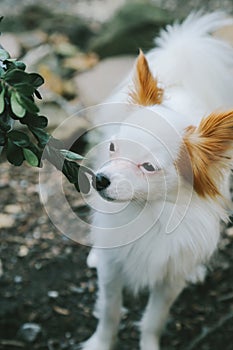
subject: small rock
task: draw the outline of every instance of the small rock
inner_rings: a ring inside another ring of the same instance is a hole
[[[94,282],[93,281],[89,281],[88,285],[88,289],[89,293],[93,293],[96,289],[96,286]]]
[[[53,291],[48,291],[48,296],[53,299],[54,299],[58,298],[59,294],[58,291],[52,290]]]
[[[14,282],[17,284],[18,284],[22,283],[23,279],[22,276],[18,275],[17,274],[14,278]]]
[[[65,254],[69,255],[72,254],[73,250],[72,247],[66,247],[65,250]]]
[[[81,294],[85,292],[85,289],[84,288],[73,285],[72,284],[69,288],[70,291],[75,294]]]
[[[25,189],[28,188],[28,181],[25,179],[24,179],[20,181],[20,187]]]
[[[33,238],[36,239],[40,239],[41,237],[41,233],[38,229],[37,227],[33,233]]]
[[[42,331],[41,326],[35,323],[26,323],[24,324],[23,324],[19,331],[19,334],[22,339],[27,342],[30,343],[34,342],[38,336],[41,332]]]
[[[3,228],[9,228],[13,226],[15,221],[13,217],[10,215],[4,214],[0,214],[0,229]]]
[[[41,262],[36,262],[35,264],[35,268],[36,270],[40,270],[42,267],[43,266]]]
[[[66,332],[65,334],[65,338],[68,339],[69,339],[73,336],[72,335],[70,332]]]
[[[9,187],[9,180],[7,179],[1,179],[0,182],[0,189],[3,189]],[[4,147],[0,147],[0,155],[1,153],[1,149]]]
[[[227,236],[233,238],[233,227],[229,227],[231,228],[226,229],[225,233],[226,233]]]
[[[22,210],[20,206],[16,204],[8,204],[10,205],[6,205],[4,209],[5,212],[9,214],[17,214],[21,212]]]
[[[21,47],[20,43],[18,39],[14,34],[8,33],[3,33],[1,36],[1,44],[6,51],[8,51],[12,58],[17,58],[20,56],[21,52]]]
[[[29,251],[28,247],[24,245],[20,246],[18,254],[19,257],[23,257],[27,256],[27,255]]]

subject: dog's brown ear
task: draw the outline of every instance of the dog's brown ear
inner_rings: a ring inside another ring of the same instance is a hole
[[[189,126],[186,130],[183,139],[183,144],[180,151],[180,156],[177,162],[178,169],[183,176],[189,181],[192,180],[195,191],[202,197],[209,197],[213,198],[217,196],[221,196],[220,183],[226,169],[230,169],[232,165],[233,145],[233,110],[223,113],[214,113],[205,118],[203,118],[198,127]],[[187,156],[189,157],[191,168],[187,166],[188,162]]]
[[[156,78],[154,78],[150,71],[148,63],[141,49],[136,63],[136,69],[134,79],[134,85],[132,90],[130,93],[130,98],[133,103],[146,106],[157,104],[159,104],[162,102],[163,94],[163,89],[158,86],[158,82]]]

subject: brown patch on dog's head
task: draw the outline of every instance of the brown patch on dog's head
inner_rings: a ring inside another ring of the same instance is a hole
[[[209,197],[214,198],[217,196],[222,196],[220,188],[220,183],[225,171],[230,169],[232,165],[233,143],[233,111],[229,111],[224,113],[214,113],[203,119],[202,120],[198,127],[189,126],[186,130],[183,139],[183,144],[180,150],[179,158],[176,164],[181,175],[188,181],[193,180],[194,190],[202,197]],[[191,167],[186,165],[188,161],[187,155],[190,157]]]
[[[134,85],[133,89],[130,94],[130,98],[133,103],[145,106],[148,106],[156,104],[161,104],[163,97],[164,92],[162,88],[158,87],[158,82],[156,78],[154,78],[150,71],[148,63],[141,49],[136,63],[136,71],[134,79]]]

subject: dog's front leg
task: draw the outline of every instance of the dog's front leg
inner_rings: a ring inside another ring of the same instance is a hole
[[[97,310],[99,321],[95,332],[90,339],[87,340],[83,345],[82,350],[109,350],[113,347],[118,330],[118,326],[120,321],[122,300],[122,283],[119,271],[115,268],[111,266],[111,269],[109,269],[107,263],[104,267],[102,263],[98,263],[97,272],[98,270],[98,283],[99,287],[97,305]]]
[[[177,297],[184,287],[185,283],[180,283],[174,284],[168,284],[164,283],[156,286],[151,290],[149,300],[144,314],[141,323],[141,331],[140,350],[159,350],[160,348],[159,343],[160,339],[160,335],[162,331],[168,315],[171,306]]]

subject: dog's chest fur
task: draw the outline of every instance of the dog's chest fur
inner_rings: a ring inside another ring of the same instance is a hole
[[[120,247],[109,249],[102,249],[98,250],[99,257],[98,260],[101,261],[101,268],[104,269],[106,265],[109,269],[119,269],[123,279],[124,285],[136,293],[141,289],[148,287],[152,287],[158,282],[168,281],[173,282],[180,279],[195,279],[196,271],[196,267],[206,262],[213,253],[216,248],[219,237],[219,218],[209,211],[206,204],[205,209],[206,215],[204,219],[201,215],[203,208],[194,201],[182,221],[174,231],[167,233],[168,228],[167,223],[174,205],[168,203],[161,216],[150,230],[135,241]],[[180,214],[182,218],[183,209],[181,208]]]

